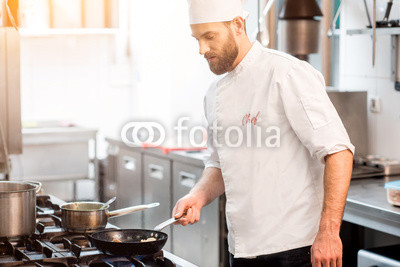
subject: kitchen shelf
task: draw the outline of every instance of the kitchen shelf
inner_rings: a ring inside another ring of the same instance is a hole
[[[78,35],[113,35],[117,34],[121,32],[121,30],[117,28],[79,28],[73,29],[69,28],[71,29],[44,29],[40,30],[36,29],[21,29],[19,30],[21,35],[21,37],[39,37],[60,36],[65,35],[69,36]]]
[[[400,27],[388,27],[386,28],[376,28],[376,36],[382,36],[386,35],[391,37],[391,44],[390,48],[391,54],[391,79],[394,83],[395,90],[400,92],[400,81],[398,77],[399,73],[398,66],[398,62],[400,58],[398,50],[399,50],[399,45],[398,45],[400,37]],[[346,34],[350,36],[355,35],[368,35],[373,36],[373,28],[366,28],[364,29],[349,29],[345,30]],[[334,36],[340,36],[341,29],[335,29],[333,33]]]
[[[376,31],[376,35],[400,35],[400,27],[395,27],[391,28],[377,28]],[[373,33],[373,29],[371,28],[366,28],[364,29],[349,29],[345,30],[345,33],[348,35],[372,35]],[[339,29],[335,29],[333,33],[334,36],[340,36],[341,30]]]
[[[400,35],[400,27],[397,27],[393,28],[377,28],[376,31],[376,35]],[[345,32],[349,35],[356,35],[365,34],[372,35],[373,33],[373,29],[369,28],[365,28],[367,29],[354,29],[348,30]]]

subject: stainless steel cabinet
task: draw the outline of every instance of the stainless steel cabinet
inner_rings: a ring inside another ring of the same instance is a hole
[[[117,158],[117,195],[116,204],[117,208],[122,208],[142,204],[142,166],[141,153],[125,149],[120,147],[120,149]],[[119,227],[124,228],[142,228],[142,212],[137,212],[112,219],[110,219],[110,222],[115,224]]]
[[[172,237],[173,243],[172,251],[175,254],[190,261],[199,266],[216,267],[219,265],[219,210],[218,199],[207,206],[202,208],[200,221],[196,224],[185,226],[173,226],[173,233]],[[203,170],[203,168],[174,161],[173,164],[173,195],[173,205],[182,197],[187,194],[200,178]]]
[[[146,154],[143,156],[144,192],[144,203],[148,204],[150,203],[157,202],[161,203],[159,207],[147,210],[144,213],[144,228],[149,229],[153,229],[155,226],[171,217],[171,164],[169,159],[164,159]],[[171,251],[171,239],[170,237],[164,248],[168,251]],[[171,228],[168,227],[162,231],[166,233],[171,237]]]

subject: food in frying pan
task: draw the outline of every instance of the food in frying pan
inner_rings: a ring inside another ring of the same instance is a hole
[[[114,237],[112,240],[112,242],[117,242],[121,243],[123,242],[119,239]]]
[[[153,237],[150,237],[146,239],[141,239],[140,242],[152,242],[157,240],[157,239]]]

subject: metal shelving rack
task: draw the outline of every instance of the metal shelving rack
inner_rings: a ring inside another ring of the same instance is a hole
[[[399,74],[400,63],[399,46],[400,27],[394,28],[376,28],[376,36],[380,36],[387,35],[391,36],[391,79],[394,83],[395,90],[400,91],[400,79]],[[347,35],[373,35],[373,28],[367,28],[365,29],[349,29],[345,30]],[[334,36],[339,36],[341,31],[337,28],[334,32]]]
[[[377,28],[376,31],[376,35],[391,35],[393,36],[400,35],[400,27],[397,27],[393,28]],[[367,28],[365,29],[350,29],[346,30],[346,34],[349,35],[372,35],[373,33],[373,29],[371,28]]]
[[[336,29],[335,24],[342,10],[342,1],[335,15],[334,19],[328,32],[328,36],[340,36],[343,30],[344,31],[346,35],[352,36],[355,35],[370,35],[373,39],[373,66],[375,63],[375,44],[376,36],[381,36],[385,35],[387,36],[391,36],[391,79],[394,83],[395,90],[400,91],[400,75],[399,71],[400,67],[399,39],[400,33],[400,27],[382,27],[378,28],[372,26],[376,25],[376,19],[375,15],[372,23],[371,19],[367,10],[367,16],[371,26],[371,28],[355,29],[344,29],[346,30]],[[376,11],[376,1],[374,0],[374,14]],[[366,2],[364,1],[364,2],[366,6]]]

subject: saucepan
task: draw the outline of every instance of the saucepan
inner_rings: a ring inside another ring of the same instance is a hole
[[[168,237],[166,233],[161,232],[161,230],[180,219],[171,218],[155,227],[154,230],[131,229],[105,230],[99,231],[89,235],[90,240],[92,244],[104,253],[119,256],[131,257],[132,256],[154,254],[162,249],[167,241]]]
[[[70,232],[79,233],[91,233],[105,228],[107,224],[109,218],[114,217],[125,215],[130,213],[147,209],[159,206],[159,203],[154,203],[146,205],[141,205],[129,207],[112,211],[108,211],[109,206],[103,203],[99,202],[72,202],[61,205],[61,209],[62,225],[64,229]]]
[[[0,181],[0,238],[6,237],[9,238],[15,238],[23,236],[29,236],[35,232],[36,218],[36,194],[40,191],[41,183],[36,181]]]

